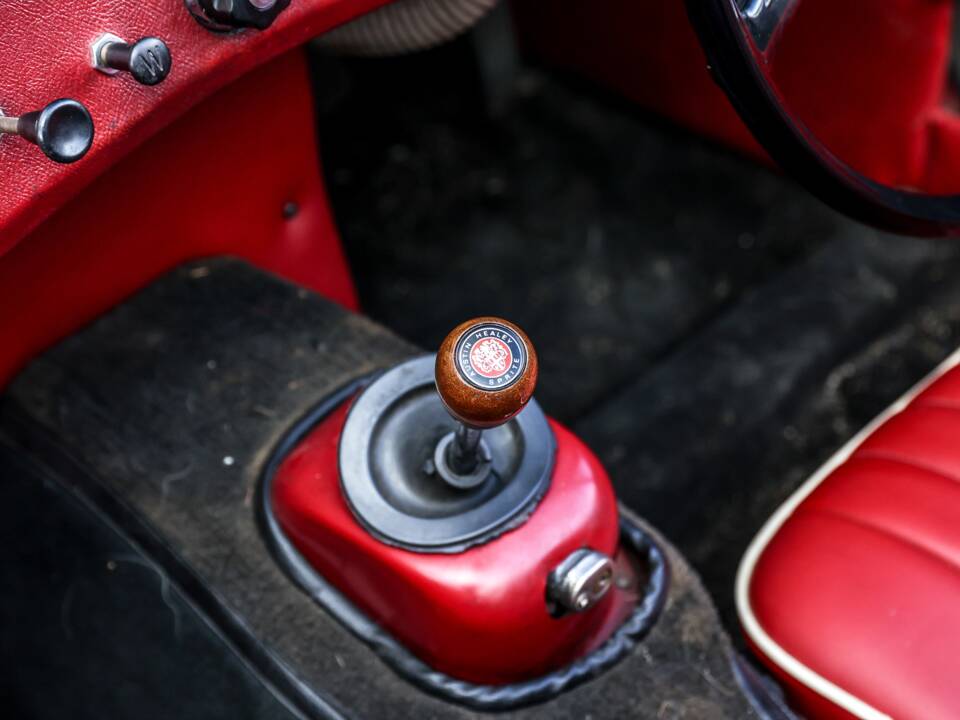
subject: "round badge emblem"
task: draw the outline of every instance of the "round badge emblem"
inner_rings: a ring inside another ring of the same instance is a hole
[[[487,391],[498,391],[510,386],[518,380],[526,368],[528,355],[526,347],[516,332],[501,323],[483,323],[470,327],[458,340],[455,348],[456,366],[461,378],[475,388]]]

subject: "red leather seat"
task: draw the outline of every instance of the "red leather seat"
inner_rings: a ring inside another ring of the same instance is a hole
[[[737,606],[748,641],[785,684],[796,708],[810,718],[841,718],[951,720],[960,719],[960,371],[960,351],[838,453],[776,512],[753,542],[743,560],[737,580]]]

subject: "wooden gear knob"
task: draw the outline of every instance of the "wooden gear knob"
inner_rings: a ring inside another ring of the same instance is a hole
[[[444,340],[437,355],[435,375],[437,390],[448,411],[458,420],[471,428],[488,429],[505,423],[522,410],[533,395],[538,375],[538,359],[528,336],[517,325],[496,317],[479,317],[460,324]]]

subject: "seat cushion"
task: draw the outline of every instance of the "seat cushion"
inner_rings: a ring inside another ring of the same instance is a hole
[[[737,608],[749,643],[784,682],[797,709],[812,718],[883,718],[941,720],[960,718],[960,369],[960,351],[853,440],[812,477],[771,518],[752,543],[741,564],[737,582]]]

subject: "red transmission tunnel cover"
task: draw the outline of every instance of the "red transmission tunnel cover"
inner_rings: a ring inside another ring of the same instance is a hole
[[[844,718],[950,720],[960,719],[960,367],[960,350],[929,378],[867,428],[794,494],[765,525],[743,558],[737,582],[737,607],[749,642],[784,683],[796,708],[812,718]]]

